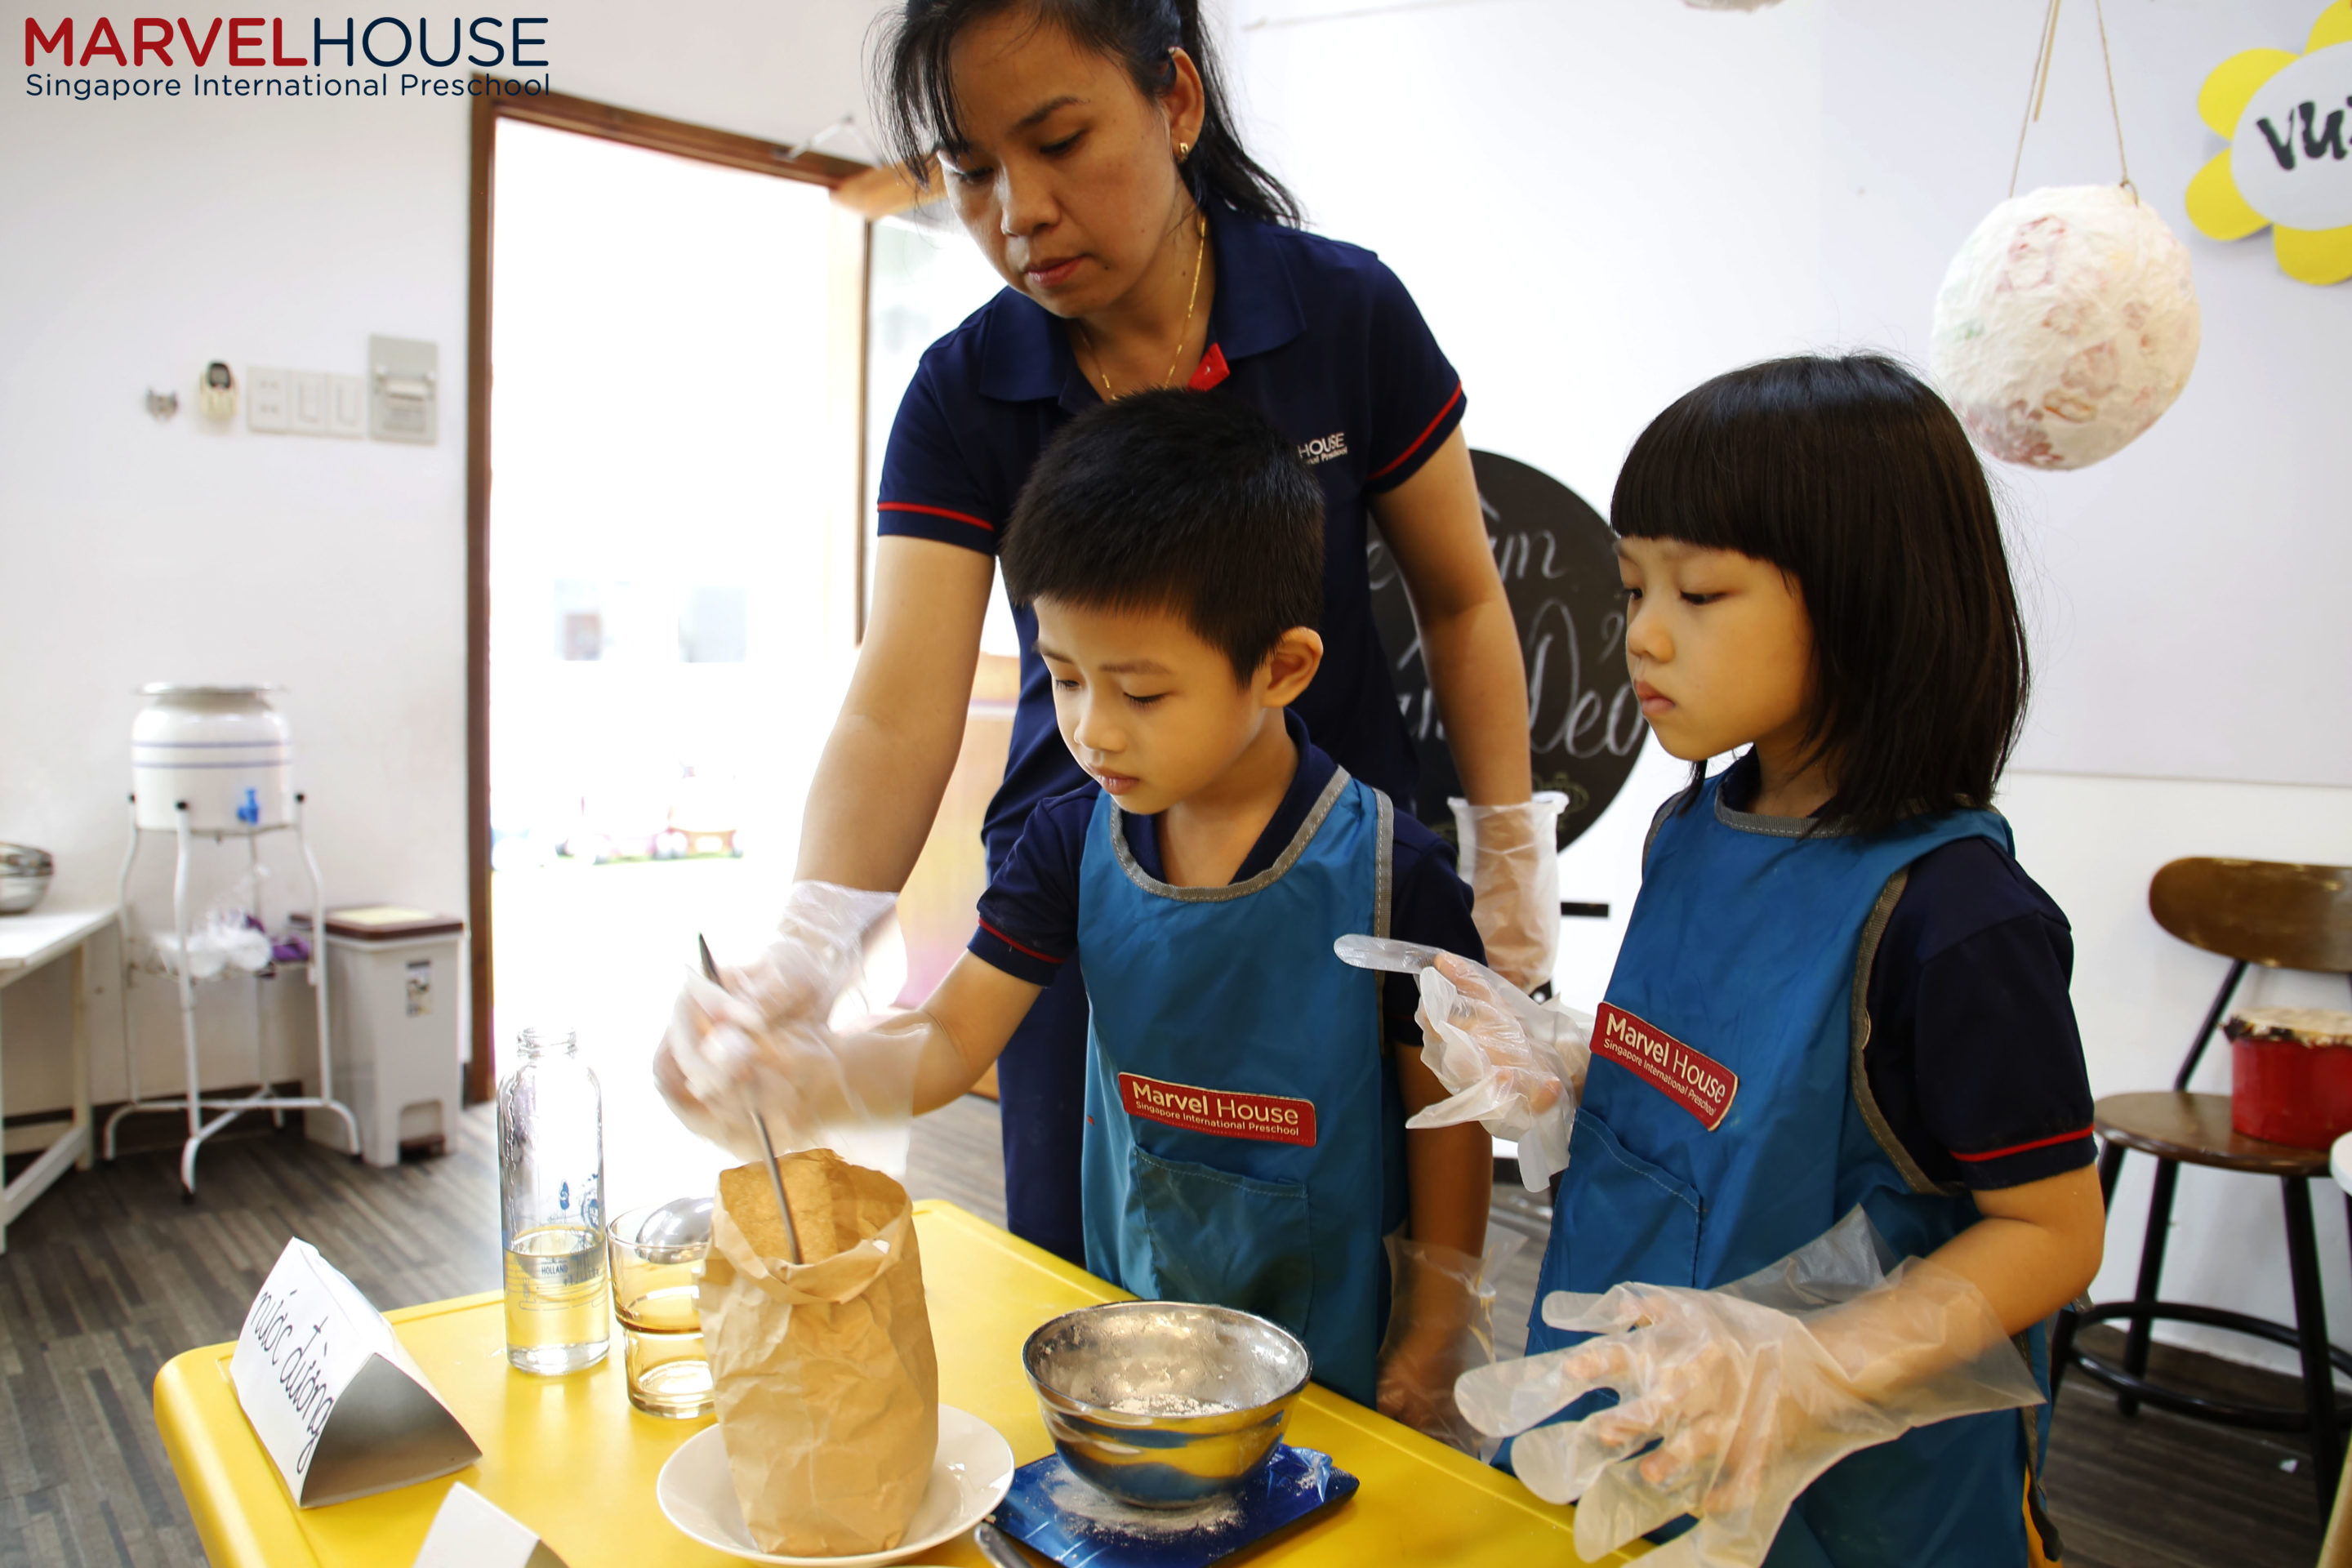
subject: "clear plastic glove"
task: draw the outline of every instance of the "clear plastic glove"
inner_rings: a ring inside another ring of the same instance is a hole
[[[905,1172],[918,1065],[930,1026],[919,1015],[904,1015],[864,1032],[840,1036],[822,1021],[770,1022],[747,1001],[698,975],[688,976],[655,1066],[656,1081],[673,1110],[691,1130],[750,1162],[763,1157],[752,1116],[763,1117],[778,1155],[813,1148],[830,1148],[851,1163],[899,1177]]]
[[[1465,1371],[1492,1364],[1496,1358],[1493,1331],[1494,1274],[1523,1246],[1525,1238],[1508,1231],[1491,1235],[1483,1258],[1394,1235],[1385,1238],[1393,1284],[1391,1312],[1380,1353],[1376,1403],[1380,1412],[1462,1451],[1488,1460],[1500,1447],[1500,1439],[1482,1435],[1463,1417],[1455,1402],[1454,1384]]]
[[[1474,805],[1461,797],[1448,800],[1456,822],[1462,872],[1474,892],[1473,918],[1482,938],[1487,964],[1528,993],[1551,981],[1557,955],[1559,922],[1557,824],[1569,798],[1562,793],[1538,792],[1528,802],[1501,805]]]
[[[1645,1559],[1665,1568],[1751,1568],[1762,1563],[1796,1497],[1840,1458],[1934,1421],[2039,1404],[2042,1396],[1989,1301],[1963,1275],[1916,1258],[1885,1274],[1883,1245],[1859,1207],[1822,1237],[1769,1268],[1715,1291],[1627,1283],[1598,1297],[1555,1293],[1542,1304],[1546,1323],[1601,1336],[1574,1347],[1470,1372],[1456,1387],[1461,1411],[1481,1432],[1517,1435],[1512,1465],[1529,1489],[1550,1502],[1578,1501],[1575,1548],[1594,1560],[1687,1512],[1698,1525]],[[1527,1430],[1549,1415],[1602,1387],[1618,1392],[1621,1404],[1579,1421]]]
[[[902,1042],[847,1049],[829,1024],[836,1005],[862,971],[866,942],[894,906],[896,896],[803,880],[789,889],[776,941],[746,968],[722,972],[720,984],[690,973],[674,1006],[672,1021],[654,1057],[655,1080],[673,1110],[688,1127],[748,1161],[761,1158],[753,1110],[765,1116],[779,1153],[809,1147],[830,1147],[871,1169],[903,1170],[913,1083],[912,1056]],[[851,1152],[852,1142],[874,1159]]]
[[[1552,1175],[1567,1167],[1570,1136],[1589,1066],[1592,1018],[1557,999],[1538,1004],[1496,972],[1455,955],[1443,952],[1419,973],[1424,1061],[1451,1096],[1408,1119],[1408,1128],[1441,1127],[1478,1121],[1492,1135],[1517,1142],[1522,1182],[1529,1192],[1547,1190]]]

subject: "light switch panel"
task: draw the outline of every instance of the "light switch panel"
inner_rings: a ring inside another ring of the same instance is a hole
[[[325,436],[328,426],[328,379],[325,373],[315,371],[295,371],[289,374],[289,424],[292,433],[318,436]]]
[[[247,405],[248,430],[258,433],[287,433],[290,427],[289,372],[278,368],[248,367],[247,377]]]
[[[325,435],[344,438],[363,438],[367,433],[368,416],[366,377],[359,375],[329,374],[327,378],[327,413]]]
[[[433,342],[372,336],[369,341],[370,435],[375,439],[416,444],[434,444],[437,438],[437,346]]]

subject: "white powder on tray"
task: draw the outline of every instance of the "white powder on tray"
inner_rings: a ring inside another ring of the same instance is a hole
[[[1107,1495],[1064,1467],[1043,1489],[1051,1506],[1092,1531],[1145,1540],[1169,1540],[1190,1535],[1215,1535],[1242,1522],[1244,1510],[1239,1500],[1228,1493],[1188,1509],[1152,1510],[1135,1507]]]

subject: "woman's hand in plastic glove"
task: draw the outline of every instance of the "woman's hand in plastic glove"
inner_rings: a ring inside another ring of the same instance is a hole
[[[894,908],[897,895],[801,880],[788,889],[775,938],[751,964],[726,974],[727,991],[749,1003],[762,1019],[777,1025],[797,1020],[826,1023],[839,996],[860,976],[866,942]]]
[[[1539,1497],[1578,1503],[1579,1554],[1596,1558],[1687,1512],[1699,1525],[1654,1555],[1660,1563],[1748,1568],[1763,1561],[1794,1499],[1841,1458],[1934,1420],[2039,1403],[2041,1394],[1984,1295],[1958,1272],[1918,1258],[1856,1294],[1853,1275],[1876,1275],[1876,1259],[1853,1242],[1870,1234],[1851,1218],[1813,1247],[1838,1243],[1850,1267],[1825,1274],[1802,1252],[1750,1279],[1714,1291],[1627,1283],[1597,1299],[1554,1295],[1543,1306],[1547,1323],[1600,1336],[1580,1345],[1468,1374],[1456,1391],[1465,1415],[1486,1432],[1517,1432],[1513,1468]],[[1603,1387],[1619,1393],[1621,1404],[1582,1420],[1525,1430],[1554,1411]]]
[[[1522,1179],[1529,1191],[1542,1190],[1567,1162],[1569,1138],[1590,1060],[1591,1017],[1557,1001],[1538,1004],[1492,970],[1454,954],[1442,953],[1419,976],[1424,1061],[1452,1097],[1409,1118],[1408,1127],[1426,1129],[1478,1121],[1492,1135],[1517,1142]]]
[[[1567,796],[1557,792],[1541,792],[1528,801],[1501,805],[1474,805],[1461,798],[1451,801],[1460,841],[1475,847],[1471,864],[1464,868],[1474,892],[1473,918],[1482,938],[1488,964],[1524,992],[1550,982],[1557,956],[1559,925],[1557,824]]]

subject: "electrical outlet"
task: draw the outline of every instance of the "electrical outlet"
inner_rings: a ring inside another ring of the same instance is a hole
[[[365,377],[361,375],[329,374],[327,378],[327,414],[325,434],[331,437],[357,439],[366,437],[368,422],[368,405]]]
[[[289,423],[292,433],[322,436],[327,433],[329,416],[328,377],[324,372],[295,371],[289,374]]]
[[[247,405],[248,430],[258,433],[288,433],[290,428],[289,373],[283,369],[247,367]]]

